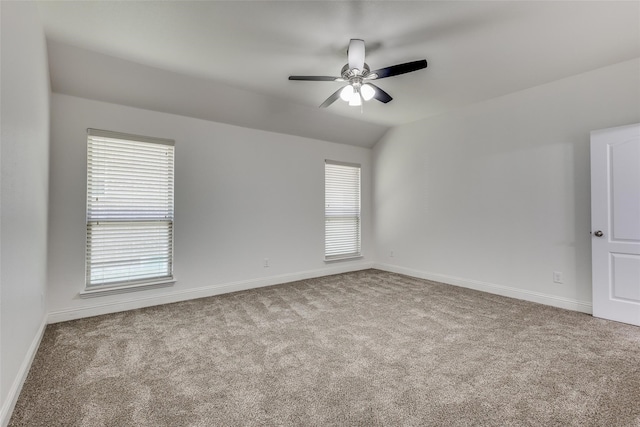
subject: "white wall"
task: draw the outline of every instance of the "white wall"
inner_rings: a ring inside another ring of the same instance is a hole
[[[591,270],[589,134],[591,130],[640,122],[640,60],[636,59],[509,95],[436,117],[394,128],[374,147],[374,204],[377,259],[385,269],[588,312],[591,302]],[[553,284],[552,271],[563,272],[564,284]]]
[[[49,123],[49,83],[45,40],[35,4],[24,2],[1,2],[1,110],[0,156],[1,160],[0,279],[0,425],[6,424],[30,362],[39,342],[44,325],[45,313],[47,225]]]
[[[363,148],[250,129],[57,94],[52,95],[52,127],[49,240],[49,296],[50,322],[99,313],[214,294],[220,292],[369,267],[373,261],[371,206],[371,149]],[[85,214],[86,194],[86,128],[95,128],[172,139],[176,141],[175,212],[175,276],[178,282],[172,287],[82,300],[77,295],[84,287]],[[362,164],[363,222],[363,260],[324,264],[324,162],[325,158]],[[263,258],[270,258],[270,268],[263,268]]]

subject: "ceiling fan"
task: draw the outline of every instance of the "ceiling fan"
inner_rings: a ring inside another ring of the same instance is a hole
[[[340,88],[330,96],[321,104],[319,108],[326,108],[339,98],[349,103],[350,106],[361,106],[363,100],[367,101],[373,98],[386,104],[394,98],[370,81],[403,74],[426,68],[428,63],[425,59],[391,66],[372,71],[364,61],[365,55],[365,42],[360,39],[351,39],[348,48],[348,63],[341,69],[341,77],[323,76],[289,76],[289,80],[310,81],[325,81],[348,82],[348,84]]]

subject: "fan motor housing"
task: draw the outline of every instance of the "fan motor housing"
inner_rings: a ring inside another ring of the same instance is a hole
[[[345,64],[341,71],[341,75],[343,79],[351,82],[352,80],[359,79],[361,82],[361,79],[367,77],[370,73],[370,67],[365,62],[364,64],[363,70],[359,70],[358,69],[359,73],[355,73],[354,70],[349,68],[349,64]]]

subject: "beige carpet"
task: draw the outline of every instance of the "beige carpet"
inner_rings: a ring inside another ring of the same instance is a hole
[[[640,328],[597,319],[591,316],[375,270],[369,270],[52,325],[47,330],[11,420],[10,426],[227,426],[280,425],[321,426],[334,425],[387,426],[640,426]]]

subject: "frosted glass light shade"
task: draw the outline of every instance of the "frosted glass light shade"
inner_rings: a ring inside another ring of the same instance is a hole
[[[362,105],[362,101],[361,97],[359,93],[354,93],[350,100],[349,101],[349,106],[360,106]]]
[[[354,90],[353,86],[349,85],[346,85],[342,90],[340,94],[341,99],[348,102],[354,97]]]
[[[375,90],[372,86],[368,84],[364,84],[363,86],[362,84],[361,91],[362,97],[365,101],[369,101],[373,98],[375,94]]]

